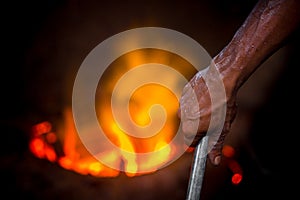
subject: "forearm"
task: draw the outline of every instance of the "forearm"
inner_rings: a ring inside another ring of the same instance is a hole
[[[243,24],[236,33],[229,44],[217,55],[214,57],[213,61],[223,77],[225,87],[230,96],[240,88],[241,86],[258,67],[263,62],[273,53],[281,47],[289,35],[296,29],[299,24],[300,18],[299,10],[300,10],[300,0],[263,0],[259,1]]]

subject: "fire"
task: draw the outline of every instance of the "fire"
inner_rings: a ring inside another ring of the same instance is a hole
[[[177,112],[179,103],[175,95],[169,89],[157,84],[148,84],[140,86],[133,92],[129,102],[129,113],[132,120],[137,126],[146,127],[150,124],[158,122],[162,120],[162,113],[166,114],[165,124],[156,134],[150,137],[139,138],[127,133],[124,129],[129,129],[131,133],[135,133],[135,128],[127,124],[124,125],[115,120],[111,109],[111,98],[113,89],[117,82],[125,72],[136,67],[144,63],[160,63],[168,66],[172,66],[188,79],[197,71],[185,60],[174,54],[160,50],[149,49],[145,51],[138,50],[122,56],[118,59],[108,68],[99,82],[96,97],[96,111],[99,122],[107,137],[118,149],[109,149],[94,157],[85,147],[78,136],[73,117],[71,106],[65,108],[62,123],[55,126],[57,130],[53,130],[54,125],[47,121],[39,123],[33,126],[31,132],[31,138],[29,146],[31,151],[36,157],[58,163],[63,168],[74,171],[81,174],[102,177],[113,177],[118,176],[122,170],[130,177],[149,173],[153,173],[170,161],[177,151],[183,148],[184,144],[176,144],[170,142],[175,137],[179,124],[177,117]],[[183,83],[178,83],[176,76],[165,76],[166,81],[175,86],[179,91],[183,88]],[[148,155],[143,157],[136,156],[139,154],[152,152]],[[123,120],[128,116],[122,115],[122,108],[119,108]],[[127,85],[123,84],[121,89],[126,91]],[[164,111],[156,107],[159,103],[164,109]],[[149,133],[157,127],[146,129]],[[118,166],[118,169],[109,166]],[[122,93],[118,96],[122,99]],[[108,166],[102,163],[108,163]],[[148,74],[140,74],[143,76]],[[101,158],[100,161],[96,158]]]

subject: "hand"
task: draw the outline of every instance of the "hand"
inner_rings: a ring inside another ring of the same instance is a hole
[[[209,150],[208,157],[212,164],[217,165],[221,162],[221,153],[225,138],[229,131],[232,123],[236,115],[237,106],[236,105],[236,95],[239,89],[251,75],[267,58],[284,45],[288,38],[300,26],[300,17],[299,13],[300,5],[300,1],[296,0],[273,0],[265,1],[263,0],[258,2],[242,25],[234,35],[232,39],[214,58],[211,65],[207,68],[197,73],[189,82],[183,90],[180,102],[180,106],[178,114],[181,119],[181,128],[184,135],[186,144],[195,147],[203,137],[208,134],[209,138],[208,149]],[[225,89],[225,97],[218,97],[219,89],[215,91],[214,86],[220,85],[214,83],[220,79]],[[219,116],[221,120],[213,113],[222,113]],[[224,112],[219,112],[224,107],[226,108]],[[224,113],[225,120],[222,119]],[[220,133],[218,128],[222,128]],[[217,98],[210,98],[213,96]]]
[[[236,95],[233,95],[231,88],[234,88],[234,85],[227,81],[224,81],[223,77],[217,70],[214,62],[207,68],[198,72],[185,86],[180,101],[180,107],[178,113],[181,120],[181,128],[184,135],[185,143],[194,148],[208,132],[208,130],[213,130],[209,133],[208,154],[209,159],[213,165],[219,165],[221,160],[221,153],[224,143],[225,138],[229,131],[232,123],[236,115],[237,106],[236,105]]]

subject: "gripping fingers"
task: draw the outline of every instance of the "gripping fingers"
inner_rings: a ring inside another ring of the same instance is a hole
[[[236,103],[233,103],[232,106],[228,107],[227,106],[227,110],[225,122],[221,133],[219,137],[217,135],[212,134],[209,139],[209,146],[212,145],[213,145],[212,149],[211,150],[208,154],[209,159],[212,164],[215,165],[219,165],[221,161],[222,149],[224,145],[225,139],[229,132],[231,128],[232,123],[236,115],[237,111],[237,107]]]

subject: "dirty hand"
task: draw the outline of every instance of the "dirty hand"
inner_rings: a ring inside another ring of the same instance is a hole
[[[189,146],[194,147],[198,144],[203,137],[208,134],[209,138],[208,147],[208,158],[213,165],[219,165],[221,160],[221,152],[224,144],[224,140],[230,129],[232,121],[234,120],[236,113],[236,96],[232,92],[230,84],[226,84],[226,81],[223,81],[223,76],[218,71],[213,61],[210,66],[200,71],[185,85],[180,101],[180,107],[178,111],[179,118],[181,119],[181,130],[184,136],[185,143]],[[209,135],[207,130],[211,130]]]

